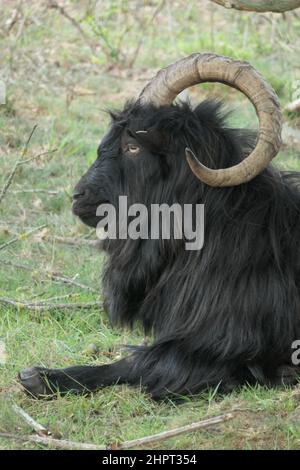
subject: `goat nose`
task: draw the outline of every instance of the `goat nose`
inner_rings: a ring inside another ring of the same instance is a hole
[[[73,199],[76,200],[84,196],[85,192],[85,190],[81,189],[83,190],[75,190],[73,194]]]

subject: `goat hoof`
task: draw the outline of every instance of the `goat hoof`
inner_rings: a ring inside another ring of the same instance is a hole
[[[42,398],[52,393],[47,383],[46,369],[41,368],[37,367],[32,368],[28,368],[23,370],[18,374],[18,378],[26,393],[35,398]]]

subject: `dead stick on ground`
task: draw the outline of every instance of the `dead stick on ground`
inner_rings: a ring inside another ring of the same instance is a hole
[[[30,141],[34,132],[37,127],[37,124],[33,129],[25,146],[21,156],[15,163],[14,167],[9,175],[7,180],[2,189],[0,195],[0,204],[3,199],[9,188],[17,171],[18,167],[23,166],[21,165],[27,164],[43,156],[47,155],[52,154],[58,150],[56,149],[46,151],[24,160],[24,158],[27,152]]]
[[[0,259],[0,264],[1,264],[12,267],[19,269],[25,270],[28,271],[33,271],[33,268],[29,266],[24,265],[17,263],[12,262],[7,260]]]
[[[112,445],[112,449],[127,449],[144,446],[165,440],[185,433],[194,432],[198,430],[206,428],[210,426],[219,424],[229,420],[235,416],[232,413],[228,413],[223,415],[218,416],[184,426],[160,433],[142,438],[130,441],[126,441],[123,443]]]
[[[26,442],[30,442],[59,449],[72,450],[105,450],[106,448],[105,446],[90,444],[80,443],[64,440],[55,439],[50,437],[34,436],[22,436],[16,435],[9,433],[4,433],[0,432],[0,438],[5,438],[20,441]]]
[[[19,309],[25,308],[29,310],[40,311],[65,310],[71,310],[90,309],[95,307],[99,308],[103,308],[103,303],[98,301],[89,302],[83,303],[73,303],[61,304],[57,303],[57,304],[44,303],[42,304],[38,302],[18,301],[12,299],[0,297],[0,303],[13,306]]]
[[[74,285],[76,287],[83,289],[99,294],[99,292],[95,289],[89,286],[76,281],[74,279],[61,275],[61,276],[54,273],[49,273],[49,277],[54,281],[59,282],[70,285]]]
[[[61,237],[55,236],[54,239],[56,242],[63,243],[76,246],[93,246],[97,247],[100,243],[100,240],[94,239],[93,240],[89,239],[79,238],[65,237]]]
[[[92,287],[77,281],[73,278],[70,278],[62,274],[61,275],[56,273],[46,271],[45,276],[46,274],[46,279],[41,279],[41,282],[46,282],[47,278],[54,281],[54,282],[61,283],[73,286],[99,294],[98,290]],[[30,266],[24,265],[6,260],[0,259],[0,264],[13,267],[13,268],[20,269],[28,271],[37,272],[37,269],[35,269]],[[39,273],[39,275],[43,276],[43,273]]]
[[[32,130],[26,143],[20,158],[16,161],[14,166],[5,184],[4,185],[0,194],[0,203],[1,203],[7,191],[13,180],[13,179],[18,167],[22,161],[26,154],[32,137],[37,127],[37,125],[35,125]]]
[[[67,294],[51,297],[45,299],[41,299],[32,301],[32,299],[26,301],[27,305],[40,306],[42,306],[46,304],[48,305],[54,301],[65,299],[80,297],[81,296],[77,293],[71,293]],[[35,295],[40,295],[38,294],[37,294]]]
[[[58,149],[55,148],[55,149],[43,152],[36,155],[25,160],[19,162],[19,165],[21,165],[29,163],[43,156],[44,156],[55,153]]]
[[[112,449],[118,450],[144,446],[165,440],[185,433],[192,432],[225,422],[234,417],[233,413],[228,413],[226,414],[211,418],[198,422],[150,436],[130,441],[126,441],[122,443],[109,446]],[[0,437],[16,440],[31,442],[62,449],[75,450],[104,450],[108,448],[104,446],[86,443],[78,443],[70,441],[54,439],[50,437],[30,436],[22,436],[6,433],[0,433]]]
[[[64,190],[54,190],[36,189],[26,189],[22,190],[19,190],[11,191],[11,194],[33,194],[42,194],[57,195],[64,192],[62,191]]]
[[[37,231],[41,230],[47,226],[46,224],[40,226],[30,230],[24,233],[22,233],[16,237],[1,245],[0,246],[0,251],[17,242],[25,239],[30,235]]]
[[[13,410],[20,416],[24,419],[27,424],[40,436],[50,436],[51,432],[45,427],[36,421],[26,412],[20,407],[18,405],[14,404],[13,406]]]

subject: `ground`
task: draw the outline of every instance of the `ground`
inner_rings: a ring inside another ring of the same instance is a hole
[[[187,9],[181,1],[170,2],[144,2],[144,9],[135,8],[133,1],[119,2],[120,12],[116,2],[106,2],[99,21],[96,2],[60,2],[69,16],[50,6],[53,2],[11,2],[5,8],[0,21],[0,46],[3,69],[0,76],[7,85],[7,102],[0,106],[0,194],[16,161],[20,158],[31,131],[37,126],[23,159],[34,159],[18,167],[11,184],[0,204],[0,371],[0,431],[29,436],[33,431],[13,411],[12,406],[15,402],[42,424],[49,426],[54,436],[74,441],[105,444],[138,438],[234,410],[234,419],[221,425],[156,444],[153,448],[174,449],[300,449],[300,388],[273,390],[246,387],[225,397],[219,396],[216,390],[177,402],[154,403],[142,390],[121,386],[107,388],[88,398],[68,396],[51,401],[35,401],[23,394],[16,380],[17,372],[26,366],[39,365],[58,367],[84,363],[103,364],[124,355],[123,344],[140,344],[143,340],[142,331],[112,329],[105,315],[97,305],[87,310],[53,308],[41,311],[27,308],[21,302],[48,300],[52,303],[101,302],[101,272],[105,257],[86,241],[96,238],[94,232],[83,226],[71,213],[71,195],[74,184],[95,158],[97,146],[108,124],[107,108],[120,108],[126,99],[136,96],[157,69],[191,52],[210,51],[248,60],[275,86],[283,108],[300,91],[299,72],[299,14],[275,15],[258,15],[229,11],[208,2],[191,1]],[[245,99],[221,85],[206,85],[191,89],[191,97],[196,102],[208,96],[223,97],[228,107],[236,110],[230,122],[239,126],[254,126],[255,114]],[[288,142],[274,163],[286,169],[300,169],[298,142]],[[0,449],[37,448],[41,446],[0,438]],[[297,131],[299,117],[284,113],[285,123]],[[82,285],[62,283],[62,275]],[[19,302],[14,307],[3,302],[4,297]],[[74,238],[82,244],[71,245],[66,238]],[[44,225],[39,231],[26,235],[30,230]],[[8,246],[2,246],[16,237],[16,241]],[[6,361],[1,346],[5,345],[7,356]]]

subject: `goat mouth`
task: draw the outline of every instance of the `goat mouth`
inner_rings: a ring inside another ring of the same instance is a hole
[[[102,204],[106,204],[109,202],[104,200],[93,204],[84,204],[79,200],[74,200],[72,206],[72,211],[75,216],[79,217],[79,218],[84,224],[89,226],[92,227],[96,227],[99,221],[101,220],[101,216],[97,216],[96,214],[97,212],[97,208]]]

